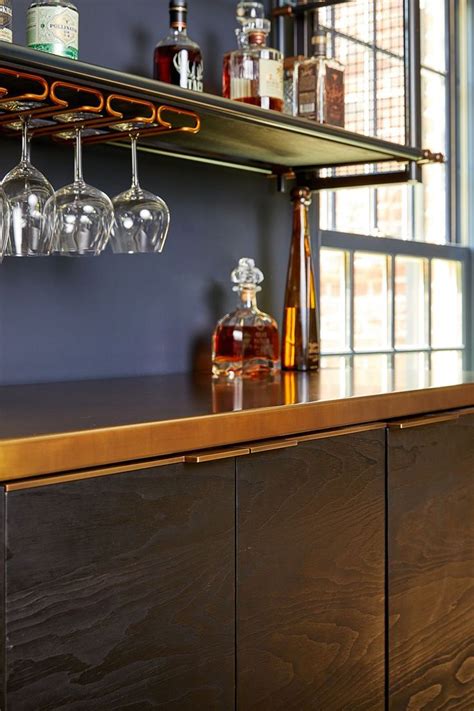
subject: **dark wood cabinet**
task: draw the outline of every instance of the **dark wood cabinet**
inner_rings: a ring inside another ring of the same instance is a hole
[[[6,711],[91,710],[101,711],[163,709],[167,711],[229,711],[234,707],[235,691],[235,461],[231,460],[193,466],[181,464],[106,477],[6,493],[6,632],[7,638]]]
[[[385,699],[385,632],[384,609],[385,575],[385,430],[367,432],[311,441],[289,449],[258,454],[237,460],[238,503],[237,628],[238,655],[237,659],[238,707],[240,711],[260,710],[311,711],[383,711]]]
[[[388,551],[389,567],[389,651],[390,711],[438,711],[451,709],[470,711],[474,710],[474,414],[452,420],[404,429],[389,429],[388,503],[389,523]]]

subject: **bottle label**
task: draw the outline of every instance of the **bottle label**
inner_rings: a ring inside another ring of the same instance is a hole
[[[12,34],[12,9],[11,0],[0,0],[0,40],[8,42],[12,42],[13,37]]]
[[[335,126],[344,127],[345,123],[345,108],[344,85],[344,75],[343,71],[331,67],[327,67],[325,81],[325,101],[326,105],[325,120],[328,124]]]
[[[284,97],[284,88],[283,65],[283,61],[268,59],[260,59],[259,64],[259,93],[261,97],[269,97],[283,101]]]
[[[72,8],[61,6],[48,7],[40,6],[29,9],[27,19],[27,44],[31,48],[57,55],[77,59],[78,55],[79,21],[78,12]]]
[[[317,115],[317,107],[316,103],[317,91],[317,66],[314,62],[310,64],[304,64],[300,65],[298,75],[298,114],[301,116],[315,119]]]
[[[202,61],[190,61],[188,51],[184,49],[176,53],[173,58],[173,65],[180,78],[179,85],[184,88],[187,88],[194,91],[203,92],[204,88],[203,81],[204,70]]]

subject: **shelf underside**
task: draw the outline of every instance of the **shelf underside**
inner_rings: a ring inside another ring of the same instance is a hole
[[[264,170],[269,172],[308,167],[324,167],[393,160],[408,161],[421,159],[421,151],[307,121],[228,100],[210,94],[199,94],[141,77],[137,77],[112,70],[57,57],[21,47],[0,42],[0,66],[38,74],[48,81],[65,80],[100,90],[105,94],[117,92],[136,98],[196,112],[201,117],[201,131],[195,135],[176,133],[142,138],[141,145],[149,148],[202,160]]]

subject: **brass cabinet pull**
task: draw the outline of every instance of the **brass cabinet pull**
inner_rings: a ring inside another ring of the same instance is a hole
[[[252,454],[271,451],[284,449],[298,446],[298,440],[293,440],[290,439],[286,440],[281,440],[265,442],[261,444],[250,445],[250,453]]]
[[[20,480],[4,484],[4,490],[10,492],[30,489],[67,483],[116,475],[157,468],[184,463],[184,456],[177,456],[154,460],[145,460],[128,464],[122,464],[113,466],[67,473],[60,475],[51,475],[40,477]]]
[[[250,454],[250,448],[246,447],[236,449],[227,449],[208,451],[199,452],[185,455],[184,460],[186,464],[195,464],[228,459],[243,456]]]
[[[416,419],[403,420],[391,422],[388,423],[388,428],[400,430],[426,426],[434,424],[439,424],[459,420],[461,413],[457,412],[441,414],[438,416],[427,416]]]
[[[384,429],[387,427],[385,421],[372,424],[355,426],[332,430],[318,432],[313,434],[303,435],[298,437],[298,443],[302,443],[348,435]]]

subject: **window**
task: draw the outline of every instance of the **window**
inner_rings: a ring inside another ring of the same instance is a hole
[[[452,124],[450,111],[452,78],[455,67],[450,65],[449,37],[452,20],[449,0],[420,0],[421,58],[420,75],[422,146],[446,155],[446,163],[423,166],[423,185],[405,184],[326,191],[320,194],[320,224],[322,248],[320,252],[322,345],[326,366],[341,364],[341,358],[351,357],[361,364],[379,363],[396,368],[395,373],[407,373],[420,364],[440,373],[462,368],[465,345],[465,317],[467,310],[462,292],[469,250],[457,245],[457,234],[451,228],[456,206],[452,204],[450,185],[451,163],[457,157],[450,154],[455,128]],[[404,0],[353,0],[320,10],[319,20],[331,32],[333,52],[346,66],[346,125],[348,129],[400,143],[410,142],[406,133]],[[366,173],[400,168],[381,164],[360,168]]]

